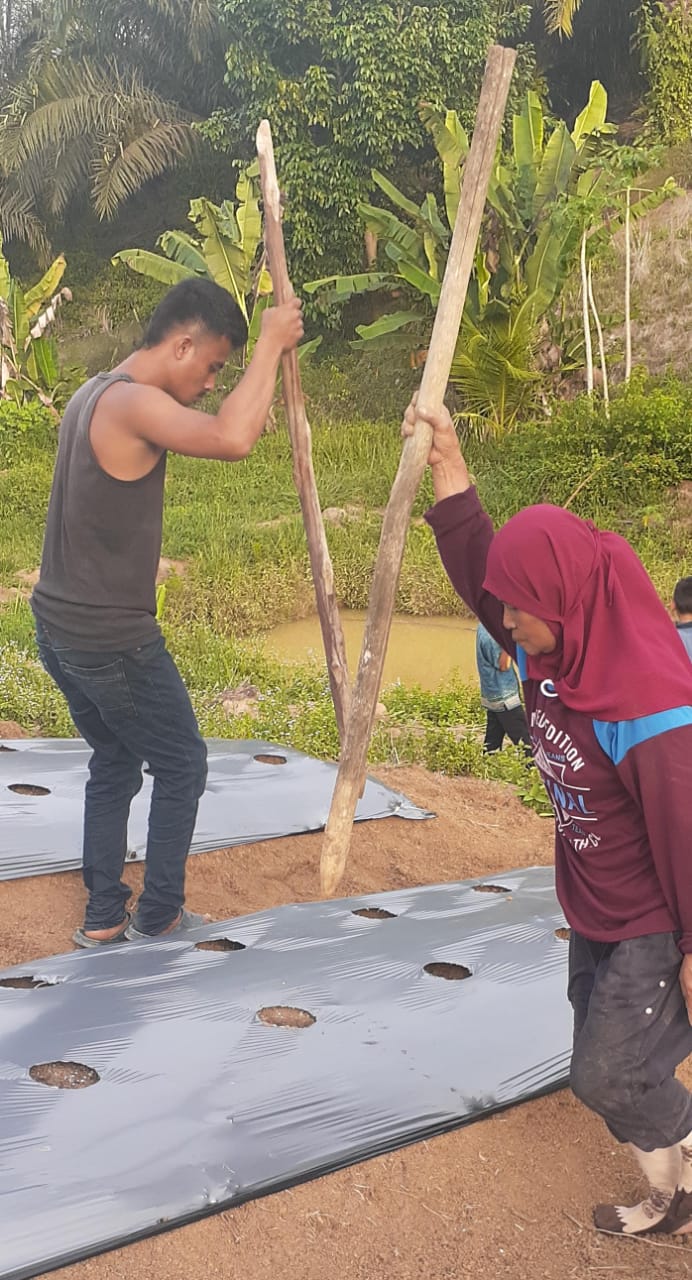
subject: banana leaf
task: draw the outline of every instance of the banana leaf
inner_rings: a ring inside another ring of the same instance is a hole
[[[419,232],[408,227],[392,213],[367,204],[359,204],[356,209],[365,222],[366,229],[375,233],[379,240],[385,241],[385,252],[391,257],[395,257],[390,251],[392,246],[402,251],[408,260],[417,264],[424,269],[427,264],[422,236]]]
[[[59,368],[57,356],[57,349],[54,341],[43,337],[32,340],[27,356],[26,367],[28,375],[42,390],[50,392],[54,389],[59,379]]]
[[[538,216],[547,202],[551,202],[566,191],[577,155],[577,150],[565,124],[561,121],[554,130],[546,146],[543,160],[540,166],[537,179],[533,205],[534,216]]]
[[[439,279],[439,269],[437,253],[438,246],[436,238],[432,233],[426,232],[423,237],[423,244],[430,276],[435,280]]]
[[[10,277],[9,265],[3,253],[3,244],[2,237],[0,234],[0,297],[6,301],[9,295]]]
[[[3,396],[8,399],[13,400],[17,405],[21,405],[23,401],[25,393],[33,389],[30,382],[26,379],[22,378],[10,378],[5,381],[3,392]]]
[[[461,167],[469,152],[469,139],[455,111],[449,110],[443,115],[424,104],[420,110],[421,120],[430,133],[443,165],[443,172],[445,204],[449,226],[454,229],[460,196],[461,180]]]
[[[567,274],[565,267],[564,254],[567,236],[561,236],[549,219],[543,225],[533,250],[525,264],[524,273],[531,301],[531,310],[535,319],[541,317],[552,303],[564,285]]]
[[[590,88],[589,100],[584,108],[577,117],[571,136],[572,141],[577,151],[579,151],[587,137],[596,132],[600,131],[606,122],[608,102],[608,95],[603,85],[598,81],[593,81]]]
[[[194,221],[199,234],[203,237],[202,250],[208,272],[212,279],[232,295],[247,319],[245,296],[249,291],[251,266],[239,242],[240,236],[232,204],[226,201],[219,207],[203,197],[191,202],[191,213],[194,212]]]
[[[522,221],[517,206],[513,190],[513,175],[509,169],[498,163],[491,175],[488,188],[488,202],[510,229],[519,230],[522,226]]]
[[[126,249],[118,252],[111,259],[112,263],[123,262],[131,269],[138,273],[157,280],[162,283],[171,286],[197,274],[194,270],[170,259],[149,251],[138,249]]]
[[[449,243],[450,238],[448,229],[444,225],[440,217],[435,197],[433,193],[427,192],[421,207],[421,213],[424,221],[428,224],[435,239],[438,244],[445,246]]]
[[[201,224],[210,218],[219,229],[221,234],[233,244],[240,245],[240,231],[237,220],[235,205],[230,201],[224,200],[220,206],[205,198],[201,197],[190,202],[190,219],[194,222],[195,226],[201,229]],[[208,234],[208,230],[204,229],[202,234]]]
[[[375,350],[389,355],[403,353],[410,354],[424,346],[429,338],[429,329],[427,336],[422,333],[418,336],[415,331],[401,330],[390,334],[386,334],[374,344],[366,340],[358,339],[352,340],[349,345],[354,350]]]
[[[543,153],[543,112],[539,96],[533,91],[529,91],[520,114],[513,116],[513,143],[514,157],[517,168],[527,167],[536,168],[540,165]]]
[[[23,354],[30,339],[30,321],[23,292],[14,280],[11,280],[7,302],[15,350],[19,361],[23,360]]]
[[[256,291],[257,297],[269,297],[273,292],[273,281],[269,269],[265,266],[263,266],[256,284]]]
[[[431,298],[435,306],[439,300],[441,289],[441,282],[411,263],[401,261],[399,265],[400,276],[421,293]]]
[[[253,264],[262,236],[262,222],[259,204],[259,197],[257,185],[248,171],[239,178],[236,188],[236,194],[238,199],[237,222],[240,235],[240,245],[249,264]]]
[[[299,346],[297,350],[298,359],[300,363],[307,359],[318,349],[322,342],[322,336],[320,335]]]
[[[171,260],[180,264],[196,275],[208,276],[207,268],[199,242],[187,233],[176,231],[167,231],[160,236],[157,242],[165,255]]]
[[[331,297],[344,303],[353,296],[393,286],[395,282],[395,278],[391,272],[370,272],[352,275],[334,275],[308,282],[303,285],[303,290],[311,295],[323,289],[329,289]]]
[[[66,258],[61,254],[55,260],[38,283],[24,294],[24,303],[29,321],[33,319],[51,299],[57,290],[66,268]]]
[[[382,316],[369,325],[356,325],[356,330],[364,344],[372,342],[414,323],[420,323],[422,319],[420,312],[416,311],[399,311]]]
[[[417,205],[406,197],[378,170],[374,169],[370,172],[373,180],[390,200],[395,205],[415,220],[419,219],[421,215],[421,211]]]

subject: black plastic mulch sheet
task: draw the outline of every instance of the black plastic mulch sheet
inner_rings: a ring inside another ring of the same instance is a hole
[[[209,770],[206,790],[201,800],[191,853],[319,830],[326,824],[336,777],[336,766],[264,741],[234,741],[208,740]],[[0,880],[75,869],[81,866],[83,796],[90,750],[81,739],[21,739],[0,742]],[[421,820],[433,816],[374,779],[369,778],[355,818],[361,820],[396,816]],[[146,774],[142,790],[133,801],[129,829],[129,859],[143,861],[152,781]]]
[[[566,1083],[572,1036],[566,993],[567,942],[554,932],[564,924],[548,868],[504,872],[487,892],[480,881],[420,888],[359,899],[293,905],[204,927],[183,940],[137,943],[46,959],[0,973],[0,1277],[20,1280],[446,1130]],[[63,1062],[74,1084],[89,1070],[95,1083],[68,1090],[38,1082],[47,1063]],[[43,981],[47,985],[20,990],[6,984],[19,978]],[[208,939],[225,939],[225,951],[198,949]],[[288,1017],[305,1023],[299,1027],[274,1024]],[[276,1007],[300,1013],[259,1013]]]

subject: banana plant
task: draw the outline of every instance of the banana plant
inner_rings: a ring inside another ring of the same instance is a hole
[[[66,268],[64,255],[57,257],[37,284],[25,291],[11,274],[8,262],[3,253],[0,236],[0,399],[10,399],[20,403],[34,395],[45,405],[52,408],[63,384],[55,344],[48,335],[62,303],[72,300],[70,289],[59,287]]]
[[[248,325],[248,340],[243,357],[244,361],[250,357],[259,333],[262,312],[270,302],[273,287],[262,248],[262,222],[259,204],[258,164],[254,163],[240,177],[236,186],[236,203],[226,199],[220,206],[205,198],[191,200],[188,217],[194,228],[194,234],[175,230],[164,232],[157,241],[161,254],[139,249],[124,249],[112,258],[113,264],[123,262],[131,269],[169,286],[187,278],[199,276],[211,279],[229,292],[241,310]],[[321,343],[321,337],[302,345],[298,353],[302,359]]]
[[[588,101],[571,130],[561,121],[548,127],[539,96],[531,90],[513,121],[511,157],[497,156],[490,179],[485,217],[451,376],[461,396],[467,420],[477,425],[482,417],[498,432],[511,427],[537,390],[537,330],[552,313],[579,258],[584,234],[593,257],[625,220],[625,206],[607,160],[608,139],[616,130],[607,120],[608,95],[600,82],[593,82]],[[452,228],[455,223],[469,139],[455,111],[437,112],[423,105],[420,116],[433,138],[442,166],[445,220],[440,217],[435,198],[430,194],[417,206],[376,170],[371,176],[397,212],[362,203],[358,209],[367,230],[378,239],[379,261],[372,271],[350,276],[329,277],[304,285],[306,291],[336,304],[369,290],[391,294],[400,305],[371,324],[357,326],[356,348],[376,342],[391,348],[425,349],[439,295]],[[670,194],[675,185],[670,183],[630,204],[629,218],[639,217]]]

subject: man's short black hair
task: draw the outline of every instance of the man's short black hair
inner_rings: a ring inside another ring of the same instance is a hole
[[[673,601],[676,611],[681,614],[692,614],[692,577],[686,577],[679,580],[674,588]]]
[[[141,344],[144,348],[151,348],[157,345],[175,329],[190,324],[198,324],[213,334],[227,338],[234,349],[242,348],[247,340],[247,324],[239,306],[226,290],[209,279],[190,277],[172,287],[155,309],[147,325]]]

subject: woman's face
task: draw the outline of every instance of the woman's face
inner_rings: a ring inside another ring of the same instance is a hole
[[[513,640],[531,657],[554,652],[557,643],[556,639],[547,623],[531,614],[503,602],[503,626],[512,633]]]

